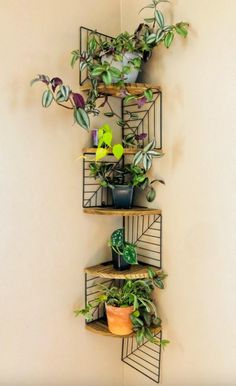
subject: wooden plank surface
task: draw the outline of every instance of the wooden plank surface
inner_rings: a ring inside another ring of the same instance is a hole
[[[110,263],[105,263],[96,265],[91,267],[87,267],[85,268],[85,272],[89,274],[94,276],[103,278],[120,279],[137,279],[146,278],[148,277],[147,266],[140,264],[136,265],[132,265],[131,264],[130,269],[122,271],[118,271],[114,269],[112,263],[108,262]],[[156,272],[160,272],[162,271],[158,268],[151,267]]]
[[[97,320],[99,321],[95,321],[88,324],[86,324],[86,329],[94,333],[104,336],[119,338],[130,337],[134,336],[134,333],[132,333],[128,335],[123,336],[112,334],[109,330],[106,321],[102,320]],[[153,333],[157,334],[161,331],[161,327],[151,327]]]
[[[93,207],[89,208],[85,208],[83,209],[84,213],[89,214],[107,215],[118,216],[130,216],[151,215],[157,215],[161,214],[161,210],[159,209],[145,208],[139,208],[135,207],[130,209],[118,209],[110,208],[96,207]]]
[[[127,155],[132,155],[136,154],[139,150],[143,150],[140,148],[125,148],[124,150],[124,154]],[[84,148],[83,151],[84,154],[95,154],[97,149],[98,148],[87,147],[89,148]],[[108,154],[113,154],[112,151],[112,149],[108,149]],[[154,150],[160,152],[158,153],[162,153],[162,150],[158,149],[154,149]]]
[[[97,86],[99,92],[103,94],[110,95],[118,97],[124,97],[123,92],[121,91],[126,90],[129,94],[136,95],[142,95],[144,91],[150,88],[155,92],[155,91],[160,92],[161,90],[159,85],[146,83],[126,83],[126,84],[122,86],[118,86],[114,84],[108,85],[107,86],[102,83]],[[91,84],[86,84],[88,85],[81,86],[79,90],[88,92],[91,88]]]

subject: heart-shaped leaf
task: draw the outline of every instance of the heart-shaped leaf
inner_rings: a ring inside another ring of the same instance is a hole
[[[122,145],[120,144],[115,144],[113,147],[113,153],[115,157],[119,160],[122,156],[124,152],[124,149]]]
[[[96,161],[97,161],[103,158],[107,155],[107,149],[103,148],[97,148],[96,153]]]

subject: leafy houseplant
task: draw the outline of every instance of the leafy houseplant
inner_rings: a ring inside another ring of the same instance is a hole
[[[155,179],[151,181],[147,175],[147,171],[151,168],[153,157],[159,157],[164,155],[154,149],[155,145],[155,141],[151,141],[146,147],[138,152],[135,156],[132,163],[118,166],[111,163],[95,162],[91,162],[89,166],[90,170],[90,175],[99,180],[101,187],[110,188],[113,196],[113,203],[116,208],[132,208],[133,194],[134,188],[139,188],[142,190],[146,190],[146,197],[147,201],[152,202],[155,198],[156,192],[153,186],[155,182],[165,183],[162,179]]]
[[[148,101],[152,100],[153,94],[151,89],[146,89],[143,94],[135,96],[129,93],[124,85],[128,81],[135,82],[134,78],[130,79],[129,78],[133,71],[137,74],[141,69],[143,61],[147,61],[151,56],[153,49],[157,46],[163,43],[168,49],[174,40],[175,33],[185,38],[188,33],[187,29],[189,24],[185,22],[181,22],[171,25],[166,24],[163,13],[158,9],[159,5],[168,0],[152,0],[152,3],[142,8],[140,12],[145,8],[153,10],[152,17],[144,19],[144,23],[140,24],[134,33],[123,32],[116,37],[105,41],[101,39],[101,35],[95,31],[91,32],[88,39],[88,46],[87,51],[81,52],[75,49],[72,53],[71,65],[74,66],[79,59],[81,71],[88,70],[88,78],[91,83],[91,88],[88,94],[88,99],[84,101],[82,95],[72,91],[70,87],[64,84],[60,78],[54,76],[51,80],[47,75],[38,75],[32,82],[32,84],[39,81],[44,83],[46,87],[42,97],[42,103],[43,107],[49,107],[54,102],[63,107],[72,110],[75,122],[79,124],[84,129],[88,130],[90,123],[89,114],[98,115],[100,107],[108,106],[109,110],[103,114],[110,117],[116,115],[112,109],[107,98],[99,90],[98,85],[102,82],[106,85],[113,83],[120,87],[120,93],[125,99],[125,104],[132,100],[136,100],[139,107]],[[96,102],[98,98],[104,98],[104,102],[97,109]],[[118,124],[125,125],[121,118],[118,115]]]
[[[137,258],[136,245],[125,241],[124,232],[124,228],[120,228],[120,229],[115,230],[112,234],[110,239],[108,243],[112,250],[112,256],[113,266],[115,270],[120,271],[124,270],[129,269],[130,265],[137,264]]]
[[[156,307],[152,299],[152,294],[155,287],[162,289],[164,288],[163,279],[167,276],[163,273],[157,273],[150,267],[148,267],[148,272],[149,278],[145,279],[125,280],[124,284],[120,287],[113,285],[109,287],[99,283],[98,288],[100,292],[98,297],[88,303],[85,308],[79,309],[75,311],[75,316],[83,315],[88,323],[93,320],[93,310],[101,304],[105,304],[109,330],[116,335],[127,335],[134,332],[136,337],[137,343],[140,344],[147,340],[153,343],[165,346],[169,342],[166,340],[161,341],[156,339],[152,331],[152,327],[157,327],[161,326],[161,321],[157,314]]]

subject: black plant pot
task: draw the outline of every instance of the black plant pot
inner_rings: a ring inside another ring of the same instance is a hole
[[[134,189],[133,186],[125,185],[115,185],[115,186],[112,190],[112,192],[113,204],[116,209],[128,209],[132,207],[133,201],[133,193]]]
[[[112,256],[113,268],[118,271],[128,270],[130,268],[130,264],[129,264],[124,260],[122,255],[120,255],[117,253],[112,249]]]

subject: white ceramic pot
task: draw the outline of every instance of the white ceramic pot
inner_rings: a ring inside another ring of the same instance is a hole
[[[123,61],[115,61],[113,55],[109,54],[105,55],[102,56],[101,61],[103,64],[105,61],[107,62],[119,70],[122,70],[123,67],[127,65],[128,65],[129,60],[139,57],[139,54],[135,53],[127,52],[123,54]],[[139,71],[135,68],[133,66],[133,70],[130,73],[125,75],[125,79],[124,82],[127,83],[135,83],[137,79]],[[117,80],[113,78],[111,82],[115,82]]]

